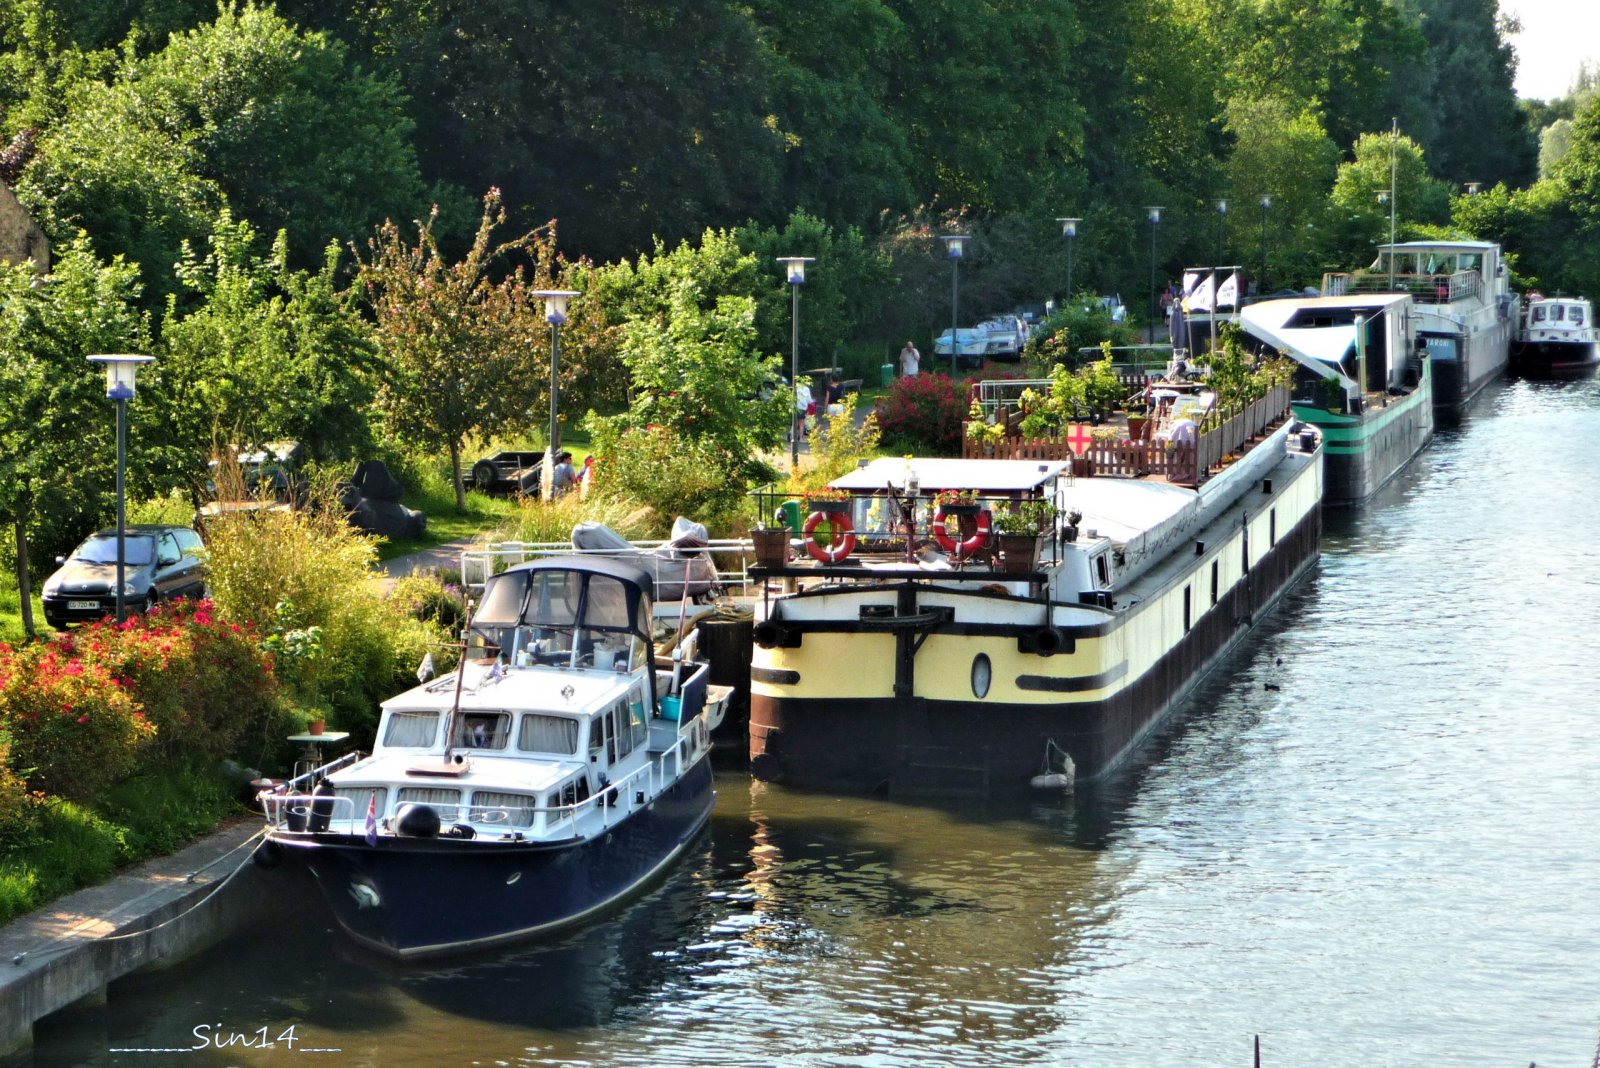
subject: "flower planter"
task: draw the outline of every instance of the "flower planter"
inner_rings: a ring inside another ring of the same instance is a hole
[[[1036,568],[1042,539],[1038,535],[1026,534],[1002,534],[997,537],[1000,554],[1001,570],[1008,573],[1030,573]]]
[[[943,511],[946,515],[967,516],[977,516],[983,508],[978,503],[939,503],[936,508]]]
[[[756,564],[766,567],[780,567],[787,562],[789,548],[790,532],[784,528],[760,529],[750,531]]]
[[[851,502],[849,499],[808,499],[806,503],[809,510],[813,512],[836,513],[849,511]]]
[[[325,729],[325,720],[320,719],[312,720],[308,723],[307,730],[310,735],[319,736],[323,734]]]

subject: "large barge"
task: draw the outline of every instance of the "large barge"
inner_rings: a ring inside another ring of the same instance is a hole
[[[1416,336],[1423,342],[1432,368],[1434,406],[1441,414],[1455,417],[1486,384],[1506,370],[1513,333],[1519,320],[1519,299],[1510,287],[1499,244],[1476,241],[1415,241],[1379,246],[1379,256],[1367,270],[1324,275],[1323,296],[1343,296],[1364,293],[1405,293],[1413,299]]]
[[[1434,425],[1431,364],[1415,339],[1412,298],[1407,294],[1371,294],[1354,296],[1274,299],[1246,306],[1241,313],[1241,328],[1257,345],[1291,358],[1296,364],[1293,411],[1296,419],[1315,425],[1323,436],[1325,454],[1324,503],[1331,506],[1359,504],[1369,499],[1431,441]]]
[[[751,766],[754,776],[806,788],[926,794],[997,792],[1026,787],[1037,776],[1092,778],[1114,768],[1315,562],[1321,548],[1322,446],[1315,430],[1292,425],[1286,384],[1242,412],[1201,418],[1164,439],[1135,434],[1056,460],[1034,442],[1003,450],[1026,459],[881,459],[832,483],[838,501],[818,502],[806,524],[805,557],[753,568],[767,587],[758,604],[751,678]],[[990,526],[1015,526],[1016,513],[1056,514],[1029,550],[1002,546]],[[978,512],[956,533],[956,512]],[[824,524],[849,541],[819,539]]]

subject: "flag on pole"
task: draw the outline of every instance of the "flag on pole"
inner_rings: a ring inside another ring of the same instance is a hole
[[[1219,308],[1224,306],[1236,307],[1238,303],[1239,289],[1239,276],[1236,270],[1221,286],[1217,291],[1215,304]]]
[[[424,683],[435,674],[435,669],[430,652],[426,654],[416,673],[419,683]]]
[[[365,823],[365,839],[368,846],[375,846],[377,841],[376,798],[375,789],[369,796],[369,803]]]
[[[1189,307],[1191,311],[1201,311],[1208,312],[1213,311],[1216,306],[1216,286],[1215,273],[1210,273],[1196,287],[1189,300]]]

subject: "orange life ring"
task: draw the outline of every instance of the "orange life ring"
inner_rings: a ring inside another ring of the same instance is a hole
[[[947,513],[942,506],[935,514],[931,528],[931,532],[938,543],[948,554],[958,552],[963,557],[969,557],[980,550],[987,544],[991,529],[991,512],[987,509],[980,510],[977,516],[977,531],[958,545],[946,530]]]
[[[849,557],[856,547],[857,539],[849,514],[843,511],[835,512],[814,511],[810,513],[803,527],[804,547],[811,557],[821,563],[836,564]],[[819,545],[814,536],[815,529],[822,522],[830,523],[832,531],[832,540],[828,546]]]

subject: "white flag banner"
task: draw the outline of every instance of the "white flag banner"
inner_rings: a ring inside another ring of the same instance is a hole
[[[1189,298],[1189,310],[1207,312],[1214,310],[1216,304],[1215,281],[1215,274],[1208,274],[1205,278],[1194,290]]]
[[[1183,282],[1182,297],[1186,299],[1190,297],[1195,291],[1196,287],[1200,284],[1202,273],[1198,271],[1190,271],[1184,272]]]
[[[1225,307],[1236,307],[1238,303],[1239,289],[1239,276],[1236,270],[1217,290],[1215,303],[1218,308]]]
[[[425,682],[434,675],[435,669],[433,659],[432,661],[431,652],[426,654],[416,673],[419,682]]]

